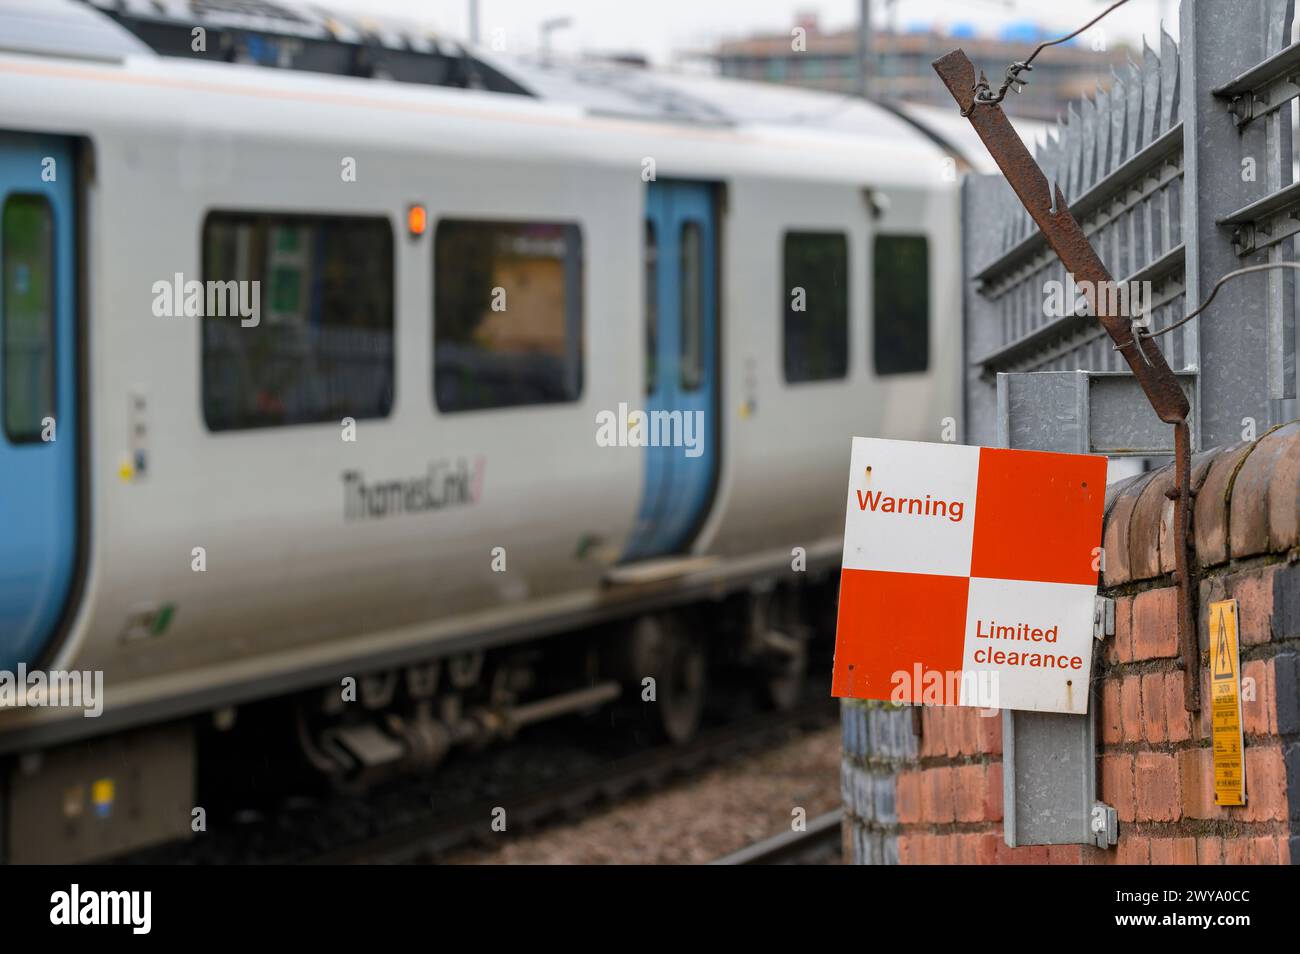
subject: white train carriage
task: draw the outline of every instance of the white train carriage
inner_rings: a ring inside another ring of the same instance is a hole
[[[524,95],[159,56],[109,16],[77,3],[0,5],[0,266],[4,278],[0,334],[0,670],[103,673],[100,717],[66,706],[0,703],[0,753],[8,753],[8,847],[11,857],[86,857],[189,829],[196,719],[245,704],[362,679],[362,708],[383,712],[401,698],[475,692],[485,651],[605,622],[608,640],[672,641],[648,614],[699,601],[788,588],[838,560],[849,437],[855,434],[933,440],[960,418],[958,201],[945,150],[886,109],[726,81],[609,67],[529,67],[465,58]],[[325,705],[308,753],[331,769],[383,763],[421,744]],[[616,695],[620,675],[596,667],[546,711],[588,707]],[[425,763],[471,732],[422,710]],[[130,784],[156,809],[133,821],[112,812]]]

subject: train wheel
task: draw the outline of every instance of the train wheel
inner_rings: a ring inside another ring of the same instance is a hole
[[[646,675],[654,678],[654,698],[652,703],[643,696],[643,702],[654,706],[660,731],[673,744],[682,744],[693,738],[701,722],[707,694],[708,658],[703,641],[689,633],[678,619],[668,614],[642,617],[636,621],[631,638],[632,669],[638,684]]]
[[[758,665],[760,677],[759,689],[763,702],[780,711],[788,711],[796,705],[802,696],[808,668],[808,645],[811,635],[810,628],[800,621],[797,596],[792,590],[780,590],[752,594],[750,609],[750,646]]]
[[[659,684],[660,721],[665,735],[675,744],[682,744],[693,738],[701,722],[707,691],[707,655],[703,641],[673,626],[666,644],[666,655]]]
[[[794,708],[801,698],[807,673],[808,653],[804,640],[773,633],[770,637],[781,636],[784,644],[780,652],[772,654],[766,661],[766,678],[762,686],[764,701],[778,711],[788,711]]]

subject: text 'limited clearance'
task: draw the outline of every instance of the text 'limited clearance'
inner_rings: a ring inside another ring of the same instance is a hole
[[[1028,652],[980,647],[973,654],[974,661],[979,664],[1022,666],[1051,669],[1081,669],[1084,662],[1079,655],[1050,653],[1039,650]],[[1037,628],[1025,623],[1014,625],[999,625],[995,622],[976,619],[976,639],[1023,641],[1057,643],[1059,627]]]

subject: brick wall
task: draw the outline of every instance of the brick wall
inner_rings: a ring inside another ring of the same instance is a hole
[[[1007,848],[1002,829],[1001,718],[962,708],[902,708],[850,699],[843,704],[845,857],[857,863],[1300,864],[1300,422],[1293,422],[1250,442],[1198,455],[1193,462],[1195,548],[1198,574],[1202,707],[1197,715],[1186,711],[1176,629],[1170,466],[1109,487],[1104,535],[1103,593],[1116,599],[1116,634],[1100,645],[1093,672],[1099,753],[1098,797],[1118,810],[1119,844],[1108,850],[1079,846]],[[1239,600],[1247,806],[1219,807],[1214,804],[1208,695],[1207,604],[1226,597]]]

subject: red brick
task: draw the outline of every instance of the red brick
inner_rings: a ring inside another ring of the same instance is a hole
[[[1150,843],[1147,837],[1131,833],[1122,833],[1118,843],[1116,863],[1125,865],[1150,864]]]
[[[974,822],[983,820],[983,809],[986,766],[977,764],[958,767],[954,769],[955,819],[960,822]]]
[[[1197,841],[1197,863],[1203,865],[1221,865],[1223,861],[1223,839],[1217,836],[1202,836]]]
[[[1167,735],[1170,742],[1182,742],[1191,738],[1192,716],[1185,707],[1184,691],[1185,675],[1182,671],[1165,672],[1165,707],[1167,723]]]
[[[1001,821],[1003,816],[1003,767],[1001,763],[990,763],[987,767],[985,778],[985,796],[982,809],[985,820],[992,821]]]
[[[1137,814],[1138,820],[1167,821],[1177,820],[1180,814],[1179,776],[1178,765],[1173,755],[1167,753],[1139,752],[1135,759]]]
[[[961,847],[967,835],[960,833],[953,833],[944,838],[942,854],[943,864],[964,864],[961,860]]]
[[[962,754],[962,728],[961,721],[967,709],[958,707],[950,707],[945,710],[944,723],[944,751],[949,758],[956,758]]]
[[[1143,730],[1141,710],[1140,677],[1136,675],[1127,675],[1123,680],[1120,690],[1120,699],[1121,719],[1124,740],[1128,742],[1140,741],[1143,737]]]
[[[1279,568],[1275,565],[1237,574],[1228,579],[1228,595],[1238,601],[1240,638],[1242,645],[1256,645],[1268,642],[1272,637],[1271,627],[1273,614],[1274,592],[1274,578]]]
[[[1164,742],[1168,734],[1166,703],[1165,672],[1145,673],[1141,678],[1141,706],[1145,739],[1154,743]]]
[[[946,711],[943,707],[926,706],[922,710],[922,737],[920,751],[921,757],[931,757],[945,754],[945,741],[943,721]]]
[[[907,864],[920,865],[932,863],[931,858],[934,837],[930,832],[920,831],[910,836],[910,858]]]
[[[1119,821],[1130,822],[1135,820],[1136,802],[1133,755],[1129,753],[1104,754],[1102,761],[1101,797],[1115,808]]]
[[[1254,449],[1254,442],[1241,442],[1215,454],[1203,483],[1195,498],[1192,523],[1198,561],[1204,567],[1226,562],[1228,558],[1228,501],[1233,478],[1242,459]]]
[[[1123,741],[1123,731],[1121,715],[1120,692],[1120,679],[1108,679],[1103,684],[1101,702],[1102,707],[1101,716],[1101,726],[1103,743],[1108,745],[1117,744]]]
[[[1081,864],[1082,860],[1080,845],[1054,845],[1048,847],[1048,863],[1055,865],[1076,865]]]
[[[1000,709],[993,716],[985,715],[986,710],[980,710],[979,719],[979,747],[981,752],[1000,756],[1002,752],[1002,721]]]
[[[1197,863],[1196,839],[1192,837],[1181,837],[1177,838],[1160,838],[1151,840],[1150,851],[1151,865],[1192,865]]]
[[[1160,575],[1160,557],[1158,546],[1164,508],[1169,501],[1166,491],[1172,487],[1174,482],[1174,468],[1172,463],[1159,468],[1141,494],[1130,518],[1130,544],[1129,561],[1132,578],[1136,580],[1153,578]]]
[[[963,865],[975,865],[979,863],[979,847],[981,835],[974,833],[963,833],[957,836],[957,863]]]
[[[1117,597],[1115,601],[1116,616],[1113,646],[1116,659],[1121,662],[1130,662],[1134,659],[1133,650],[1132,611],[1133,597]]]
[[[961,722],[962,738],[961,750],[964,755],[975,755],[980,753],[980,730],[979,723],[980,717],[978,709],[968,707],[960,710],[962,714]]]
[[[904,771],[899,774],[896,783],[896,796],[898,817],[901,824],[914,824],[922,821],[921,782],[921,771]]]
[[[1273,835],[1271,836],[1259,836],[1249,839],[1249,844],[1247,854],[1249,864],[1262,865],[1276,865],[1280,863],[1279,846],[1279,836]]]
[[[1249,863],[1249,857],[1250,839],[1245,837],[1235,837],[1233,838],[1224,838],[1223,842],[1224,854],[1224,863],[1230,865],[1243,865]]]
[[[1114,850],[1101,849],[1094,846],[1082,846],[1081,859],[1082,864],[1089,865],[1104,865],[1115,863],[1116,853]]]
[[[1112,504],[1108,518],[1105,522],[1102,542],[1105,558],[1102,576],[1105,586],[1110,587],[1130,581],[1132,577],[1129,563],[1130,519],[1142,491],[1154,475],[1153,471],[1138,476],[1127,483]]]
[[[897,844],[898,860],[900,865],[909,865],[916,864],[917,842],[918,836],[909,834],[900,834],[897,840]]]
[[[1166,587],[1140,593],[1135,598],[1133,606],[1133,639],[1135,659],[1143,660],[1174,657],[1178,653],[1176,623],[1176,588]]]
[[[1045,865],[1050,863],[1050,858],[1048,846],[1027,846],[1013,850],[1017,858],[1017,864]]]
[[[1230,810],[1234,816],[1240,815],[1241,819],[1248,822],[1265,821],[1285,821],[1287,816],[1286,771],[1281,746],[1248,746],[1245,751],[1247,805],[1243,808],[1235,808]]]
[[[1296,463],[1300,461],[1300,422],[1290,422],[1267,433],[1258,440],[1254,451],[1245,459],[1233,482],[1229,519],[1230,551],[1234,558],[1269,552],[1282,552],[1297,544],[1297,525],[1300,521],[1300,495],[1296,494]]]
[[[1243,730],[1246,735],[1264,735],[1277,734],[1276,714],[1275,668],[1273,660],[1248,660],[1242,667],[1242,712]]]
[[[1212,752],[1209,748],[1195,748],[1178,752],[1180,785],[1182,802],[1182,817],[1195,819],[1225,818],[1224,810],[1216,806],[1214,800]]]
[[[926,769],[922,774],[921,794],[922,816],[925,822],[940,823],[953,822],[954,816],[953,771],[948,767]]]
[[[984,833],[979,835],[978,856],[978,865],[992,865],[997,863],[997,851],[998,843],[1003,839],[996,833]]]

